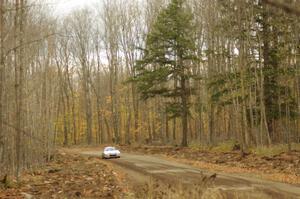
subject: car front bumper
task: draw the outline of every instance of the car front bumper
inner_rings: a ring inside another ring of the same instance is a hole
[[[105,158],[120,158],[120,154],[103,154],[102,157]]]

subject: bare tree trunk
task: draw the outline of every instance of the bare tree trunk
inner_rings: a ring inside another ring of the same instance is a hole
[[[165,114],[165,132],[167,144],[170,140],[169,127],[169,117],[167,112],[165,110],[164,116]]]
[[[108,143],[111,143],[112,141],[112,137],[110,129],[109,122],[108,122],[106,117],[104,115],[104,121],[106,126],[107,134],[107,139]]]
[[[98,100],[99,102],[98,98],[96,101],[97,115],[97,124],[96,139],[96,144],[102,143],[101,142],[101,130],[100,126],[101,122],[100,107]]]
[[[67,115],[66,104],[65,102],[64,95],[63,91],[61,91],[61,99],[63,107],[63,124],[64,130],[63,128],[64,135],[64,139],[63,144],[64,146],[68,146],[69,142],[68,136],[68,132],[67,117],[66,119]]]
[[[182,110],[181,114],[182,126],[182,139],[181,146],[186,147],[188,146],[188,115],[189,109],[188,102],[189,104],[188,93],[188,81],[186,78],[186,74],[188,71],[184,68],[184,64],[182,60],[183,54],[182,56],[181,52],[178,52],[178,61],[179,67],[181,67],[180,81],[181,91],[181,104]]]
[[[134,136],[135,142],[138,142],[139,140],[139,103],[137,95],[136,86],[134,85],[132,85],[132,95],[133,103],[134,119],[134,129],[135,127],[134,133],[135,131]]]
[[[215,120],[214,117],[214,106],[212,102],[211,102],[209,106],[209,124],[208,137],[208,141],[209,145],[214,145],[214,120]]]
[[[76,146],[77,142],[77,131],[76,118],[75,103],[75,97],[73,89],[69,89],[71,90],[71,96],[72,100],[71,104],[72,103],[71,107],[72,111],[72,118],[73,134],[73,142]],[[69,87],[71,88],[72,85],[71,84],[69,80]]]
[[[147,113],[147,120],[148,126],[147,124],[148,134],[148,142],[147,144],[151,143],[153,141],[153,137],[154,137],[152,129],[153,127],[151,129],[151,118],[150,118],[152,114],[151,115],[152,110],[150,109],[148,104],[147,103],[148,108]]]
[[[188,132],[188,100],[186,92],[186,80],[183,75],[181,78],[181,84],[182,94],[181,98],[182,106],[182,113],[181,117],[182,121],[182,141],[181,146],[186,147],[188,144],[187,138]]]
[[[89,83],[88,84],[89,80],[88,81],[89,76],[88,72],[86,68],[88,66],[83,66],[83,86],[84,94],[85,112],[87,126],[86,133],[87,144],[92,144],[92,113],[90,92]]]
[[[243,37],[240,37],[239,46],[239,65],[241,77],[241,87],[242,103],[241,101],[242,109],[241,117],[242,119],[241,124],[242,128],[241,135],[242,140],[241,144],[242,146],[242,150],[246,149],[248,147],[249,141],[249,136],[247,120],[247,108],[246,101],[245,80],[246,64],[247,62],[245,54],[245,42]],[[239,20],[239,28],[241,32],[242,32],[246,31],[244,26],[245,26],[241,20],[242,19],[243,5],[243,1],[239,0],[239,12],[238,16]]]
[[[131,117],[132,117],[131,114],[130,109],[128,109],[127,117],[126,126],[125,142],[125,143],[129,145],[131,144],[131,140],[130,142],[131,138],[130,131]]]
[[[268,127],[266,115],[266,110],[264,100],[265,96],[264,95],[265,91],[264,90],[264,80],[263,69],[262,64],[260,64],[260,68],[259,73],[260,71],[260,77],[259,94],[259,98],[260,104],[259,102],[260,107],[260,111],[261,115],[260,120],[260,131],[261,145],[264,145],[264,133],[265,133],[267,140],[267,144],[269,145],[272,143]],[[262,63],[262,58],[263,56],[261,51],[263,50],[261,49],[259,49],[259,55],[260,63]]]
[[[1,161],[0,166],[1,168],[4,157],[4,127],[3,123],[4,117],[4,90],[5,74],[4,55],[4,10],[4,1],[0,1],[0,163]]]
[[[49,138],[47,137],[48,129],[48,121],[49,123],[47,116],[48,103],[47,102],[47,75],[49,63],[50,55],[50,51],[48,51],[47,59],[43,73],[42,87],[41,102],[41,112],[42,128],[41,128],[43,135],[43,142],[46,144]],[[48,155],[48,147],[47,147],[44,149],[46,150]]]
[[[15,51],[15,87],[16,109],[16,142],[15,140],[16,148],[16,175],[18,180],[20,179],[19,178],[22,166],[22,160],[21,162],[22,154],[22,143],[23,135],[22,137],[23,115],[23,97],[24,75],[24,61],[23,57],[24,51],[22,45],[23,47],[23,43],[24,25],[24,0],[16,0],[16,12],[15,24],[16,32],[15,39],[19,46],[21,46],[20,49]]]
[[[172,135],[173,142],[177,141],[176,140],[176,118],[173,118],[173,122]]]

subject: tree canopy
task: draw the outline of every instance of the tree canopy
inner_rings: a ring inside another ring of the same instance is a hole
[[[187,120],[187,116],[189,109],[189,98],[192,89],[189,86],[189,81],[192,77],[190,71],[191,67],[197,60],[195,53],[196,48],[194,40],[195,40],[195,31],[193,21],[193,16],[190,11],[185,5],[183,0],[172,0],[166,8],[162,9],[155,21],[151,27],[149,33],[147,34],[146,45],[143,58],[137,62],[136,71],[137,69],[137,75],[135,79],[137,83],[139,91],[141,92],[144,99],[151,97],[160,96],[172,99],[167,104],[167,111],[173,115],[171,116],[181,116],[183,123]],[[186,138],[187,128],[183,128],[183,138],[182,145],[186,146],[187,144]],[[179,97],[179,101],[175,100]]]

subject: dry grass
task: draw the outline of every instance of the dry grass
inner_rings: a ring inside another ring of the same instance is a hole
[[[155,199],[159,198],[164,199],[180,199],[185,198],[194,199],[198,198],[204,194],[204,192],[207,188],[207,184],[205,183],[193,184],[189,184],[189,185],[181,183],[181,179],[175,182],[170,183],[166,183],[156,179],[152,178],[151,178],[150,182],[139,188],[139,191],[137,191],[134,198],[145,199]]]
[[[233,151],[235,146],[239,144],[235,141],[233,140],[230,140],[220,143],[215,146],[210,146],[196,142],[192,142],[189,146],[189,148],[196,150],[202,151],[206,151],[222,153],[231,152]],[[275,145],[259,147],[253,147],[249,149],[250,152],[260,156],[271,156],[278,155],[280,154],[288,151],[288,145],[286,144],[277,144]],[[291,149],[293,150],[300,151],[300,143],[292,143],[291,145]]]
[[[218,144],[214,146],[211,146],[197,142],[193,142],[188,146],[192,149],[198,150],[201,151],[221,152],[230,152],[234,150],[234,148],[238,143],[236,141],[232,140],[229,140]]]
[[[285,144],[279,144],[277,145],[273,145],[269,147],[260,147],[252,148],[251,151],[253,153],[260,156],[272,156],[280,154],[288,151],[288,146]],[[291,149],[294,150],[300,151],[300,144],[298,143],[292,143],[291,145]]]
[[[215,186],[211,183],[209,184],[200,182],[199,184],[192,184],[186,185],[180,182],[180,180],[171,184],[168,184],[158,180],[153,179],[148,183],[141,187],[137,189],[140,190],[126,199],[130,199],[136,198],[143,199],[203,199],[263,199],[280,198],[284,199],[290,197],[286,197],[283,195],[275,195],[271,193],[264,192],[264,191],[256,188],[250,187],[241,187]]]

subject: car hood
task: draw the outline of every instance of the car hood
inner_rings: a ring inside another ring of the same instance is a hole
[[[105,154],[113,154],[120,153],[120,151],[118,150],[114,150],[112,151],[104,151]]]

